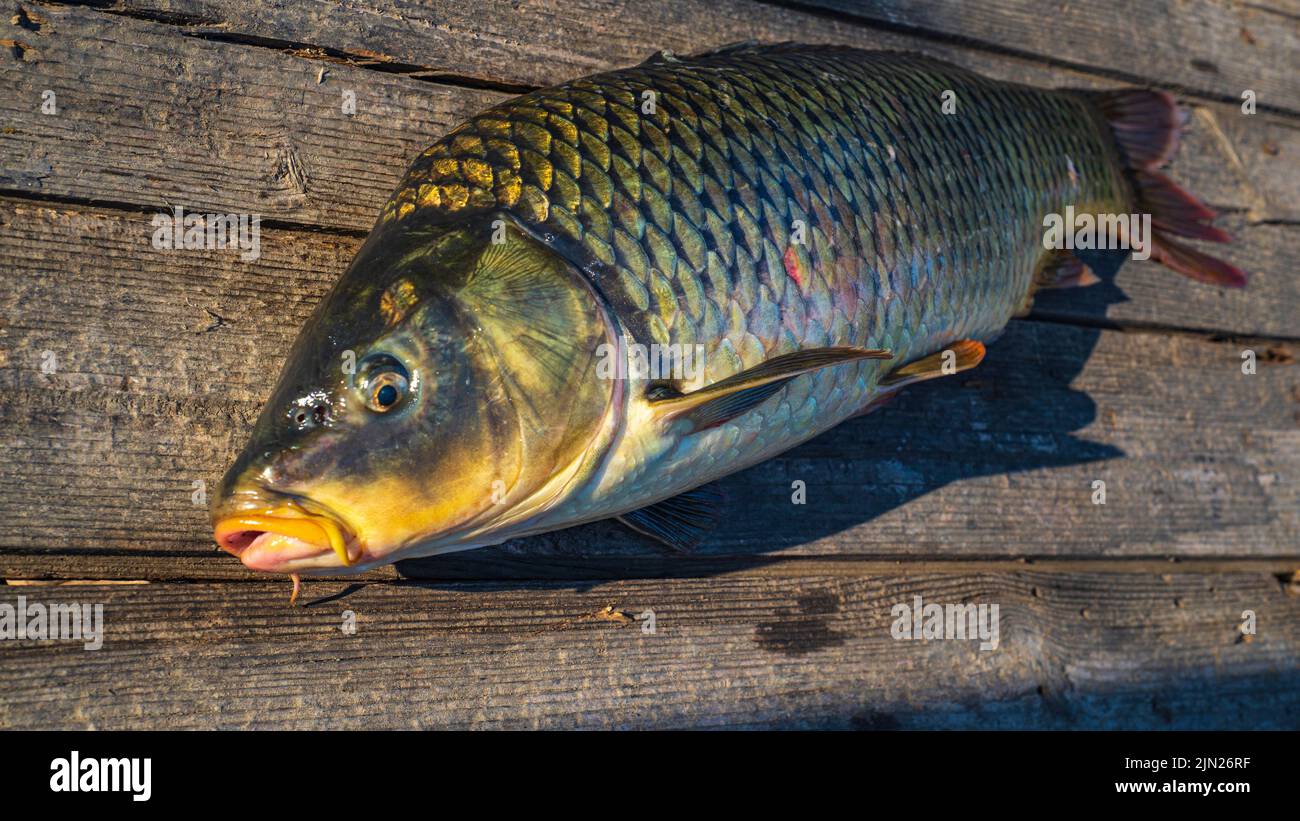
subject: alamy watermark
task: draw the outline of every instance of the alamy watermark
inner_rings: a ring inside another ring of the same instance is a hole
[[[924,603],[921,595],[915,595],[912,604],[901,603],[893,606],[891,614],[895,620],[891,626],[891,636],[897,640],[980,639],[981,651],[997,650],[999,643],[999,604],[946,604]]]
[[[26,597],[19,595],[16,604],[0,603],[0,640],[82,641],[85,650],[99,650],[103,643],[103,604],[44,604],[38,603],[28,604]]]
[[[1124,249],[1131,250],[1133,259],[1145,260],[1150,258],[1152,249],[1151,238],[1151,214],[1108,214],[1076,213],[1073,206],[1067,206],[1064,213],[1048,213],[1043,220],[1043,248],[1050,250],[1095,250]]]
[[[692,380],[704,375],[705,346],[701,344],[691,345],[653,343],[649,345],[638,343],[627,337],[620,337],[616,344],[603,343],[597,347],[596,376],[601,379],[613,379]]]
[[[260,256],[260,215],[238,214],[209,214],[185,213],[183,207],[175,206],[172,214],[160,213],[154,216],[151,223],[155,230],[152,239],[152,246],[158,250],[224,250],[228,248],[240,249],[240,260],[247,262],[256,261]]]
[[[73,750],[67,758],[56,758],[51,761],[50,789],[54,792],[128,792],[132,794],[132,800],[138,802],[148,801],[151,796],[151,758],[81,758],[79,751]]]

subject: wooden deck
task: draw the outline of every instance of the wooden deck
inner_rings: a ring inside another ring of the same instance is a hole
[[[11,1],[0,19],[0,568],[0,602],[103,603],[106,643],[93,653],[72,642],[0,641],[0,727],[504,727],[1171,728],[1300,727],[1300,265],[1300,8],[1293,0],[1053,3],[1024,0],[811,0],[781,4],[732,0],[457,2],[355,0],[344,7],[297,0],[114,0],[97,7]],[[1168,88],[1193,112],[1173,177],[1220,209],[1238,243],[1225,254],[1254,275],[1247,290],[1227,293],[1138,262],[1092,289],[1045,295],[1028,319],[1015,321],[978,370],[912,389],[893,405],[724,482],[733,509],[694,556],[670,556],[620,526],[604,523],[305,587],[306,607],[287,608],[288,582],[255,576],[212,546],[206,510],[191,503],[196,480],[211,488],[243,440],[296,329],[355,251],[408,161],[461,118],[512,93],[637,61],[662,48],[688,53],[747,38],[921,50],[993,76],[1047,86]],[[179,204],[189,211],[261,214],[261,259],[247,264],[231,251],[169,253],[151,248],[151,216]],[[998,603],[1001,646],[982,653],[974,641],[895,641],[890,608],[919,596],[933,603]],[[807,505],[789,504],[792,481],[807,483]],[[356,92],[356,116],[339,113],[345,90]],[[1243,350],[1257,352],[1258,372],[1242,374]],[[1256,92],[1257,113],[1241,113],[1243,90]],[[1242,611],[1254,611],[1258,632],[1242,635]],[[56,92],[57,114],[41,113],[44,90]],[[1091,503],[1095,480],[1106,482],[1106,505]],[[345,610],[356,615],[355,634],[341,630]]]

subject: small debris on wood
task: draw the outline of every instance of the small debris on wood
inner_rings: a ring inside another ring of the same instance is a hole
[[[615,610],[612,605],[607,605],[605,608],[595,613],[585,616],[580,620],[597,620],[614,622],[619,624],[624,625],[634,622],[635,618],[630,614],[620,610]]]
[[[634,615],[626,611],[615,609],[613,605],[607,605],[606,607],[593,613],[589,613],[575,618],[549,625],[538,631],[534,631],[533,636],[548,632],[563,630],[582,622],[593,621],[600,621],[611,622],[623,627],[636,621]]]
[[[10,19],[10,24],[34,32],[39,32],[41,28],[41,24],[45,22],[43,18],[23,7],[19,7],[16,13]]]
[[[1273,346],[1265,349],[1258,357],[1259,361],[1274,364],[1294,364],[1296,360],[1294,355],[1291,350],[1283,346]]]
[[[0,48],[6,48],[10,49],[12,56],[17,60],[22,61],[26,60],[26,54],[30,46],[20,41],[9,39],[0,39]]]
[[[199,333],[207,333],[216,330],[229,324],[227,319],[208,308],[204,308],[205,312],[214,319],[214,322]]]
[[[1277,577],[1284,593],[1289,596],[1296,597],[1300,597],[1300,570],[1289,573],[1279,574]]]

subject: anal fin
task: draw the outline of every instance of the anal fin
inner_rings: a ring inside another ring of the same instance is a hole
[[[879,383],[881,387],[897,388],[934,378],[950,375],[973,368],[981,362],[985,354],[984,344],[974,340],[961,340],[942,350],[896,369],[882,379]]]
[[[719,518],[724,497],[721,491],[710,485],[705,485],[654,504],[619,516],[618,520],[635,530],[656,540],[679,552],[689,552],[714,528]]]

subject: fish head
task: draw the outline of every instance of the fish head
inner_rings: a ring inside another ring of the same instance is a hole
[[[317,575],[361,570],[403,558],[500,542],[562,499],[582,471],[598,461],[619,402],[617,382],[595,376],[600,349],[614,337],[610,318],[584,276],[565,259],[505,218],[485,218],[452,226],[408,224],[377,229],[299,335],[247,445],[226,474],[212,504],[215,540],[252,570]]]

